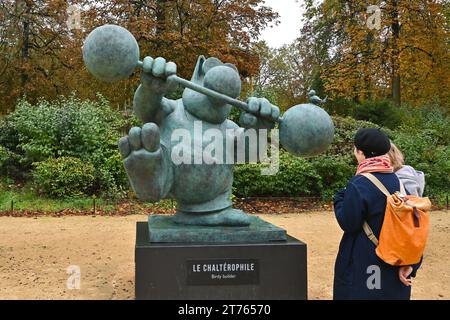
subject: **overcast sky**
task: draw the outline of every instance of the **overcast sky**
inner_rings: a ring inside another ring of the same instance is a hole
[[[300,0],[265,0],[265,5],[273,8],[280,16],[279,20],[280,24],[277,26],[272,28],[268,28],[262,32],[261,39],[266,41],[269,46],[278,48],[284,45],[292,42],[299,37],[300,33],[302,13],[301,3],[304,1]]]

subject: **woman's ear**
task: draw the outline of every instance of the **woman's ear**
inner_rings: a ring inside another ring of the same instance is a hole
[[[363,152],[363,151],[360,150],[356,148],[356,145],[354,148],[354,155],[358,162],[359,163],[367,158],[365,156]]]
[[[203,64],[204,64],[206,60],[204,56],[202,55],[198,57],[198,59],[196,65],[191,81],[197,84],[203,84],[204,73],[203,70]]]

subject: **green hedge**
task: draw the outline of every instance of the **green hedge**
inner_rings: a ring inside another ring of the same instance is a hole
[[[83,162],[83,161],[77,158],[69,157],[61,157],[59,158],[51,158],[42,162],[36,163],[36,168],[33,172],[33,180],[36,190],[41,194],[57,198],[68,198],[79,197],[91,194],[94,185],[95,177],[95,170],[92,164]]]
[[[234,195],[239,197],[258,196],[287,196],[291,195],[300,196],[308,196],[317,194],[319,190],[317,182],[320,178],[315,171],[311,163],[305,159],[301,158],[295,158],[284,152],[280,152],[280,166],[278,174],[271,176],[265,176],[261,174],[261,169],[264,165],[240,165],[235,167],[234,186]]]
[[[239,197],[272,196],[298,197],[303,196],[320,196],[324,199],[330,200],[338,190],[346,185],[348,181],[355,173],[357,164],[353,156],[353,138],[357,130],[364,127],[377,127],[376,124],[347,117],[334,116],[333,118],[336,129],[334,142],[326,152],[320,156],[308,159],[298,158],[281,151],[281,161],[279,174],[272,176],[264,176],[260,174],[261,165],[245,165],[237,167],[235,176],[234,189],[234,194]],[[450,155],[449,136],[450,120],[447,113],[438,107],[432,106],[405,118],[401,128],[397,130],[383,129],[403,152],[405,156],[406,163],[425,173],[426,177],[426,194],[442,204],[450,189]],[[410,121],[421,124],[413,127]]]
[[[97,101],[82,101],[73,96],[51,102],[41,101],[35,105],[31,105],[24,100],[20,101],[14,113],[0,120],[0,175],[27,182],[34,180],[42,192],[56,197],[86,194],[97,194],[110,197],[123,196],[129,188],[127,179],[117,147],[117,140],[125,134],[130,126],[139,124],[135,118],[125,119],[122,114],[111,109],[108,103],[100,95]],[[261,165],[236,165],[233,191],[235,196],[241,197],[258,196],[284,196],[288,197],[311,196],[321,196],[325,199],[331,199],[337,190],[345,186],[356,170],[356,162],[353,156],[353,137],[358,129],[364,127],[378,127],[379,124],[336,115],[333,119],[336,127],[336,135],[333,143],[325,153],[317,157],[307,159],[295,157],[281,150],[280,172],[274,176],[261,176]],[[442,197],[449,193],[450,183],[450,121],[448,110],[436,104],[415,109],[407,106],[402,107],[395,115],[401,114],[401,123],[396,119],[388,119],[393,112],[383,113],[383,117],[376,118],[378,108],[382,108],[384,101],[367,107],[368,112],[353,110],[383,123],[396,123],[396,130],[384,129],[391,138],[405,154],[406,163],[426,173],[426,194],[435,197]],[[89,169],[86,178],[78,170],[81,163]],[[74,165],[74,171],[69,170],[68,163]],[[338,104],[337,110],[346,110]],[[58,183],[53,181],[53,175],[57,178]]]
[[[359,128],[376,126],[368,121],[360,121],[347,117],[333,117],[336,130],[333,143],[325,153],[319,156],[307,159],[296,157],[282,150],[280,154],[280,170],[278,174],[271,176],[261,176],[261,165],[242,165],[236,167],[234,181],[234,194],[239,197],[270,196],[299,197],[306,196],[320,196],[326,199],[331,199],[337,190],[345,186],[350,178],[354,175],[356,168],[356,162],[353,156],[353,136]],[[391,134],[391,130],[387,130],[387,134]]]
[[[130,125],[124,118],[122,114],[111,109],[108,102],[99,95],[97,101],[79,100],[74,95],[67,98],[63,97],[51,102],[42,100],[35,105],[31,105],[24,99],[19,101],[15,112],[5,118],[0,124],[0,145],[4,147],[0,151],[0,171],[9,177],[18,180],[29,181],[33,176],[33,163],[45,162],[50,159],[58,159],[64,157],[74,157],[94,168],[94,178],[92,192],[109,196],[115,196],[128,188],[126,184],[126,175],[120,160],[117,143],[125,128]]]

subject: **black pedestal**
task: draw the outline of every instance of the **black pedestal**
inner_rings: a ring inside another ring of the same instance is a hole
[[[204,243],[199,244],[191,243],[187,244],[149,243],[148,225],[144,222],[138,222],[135,255],[135,293],[138,300],[148,299],[157,300],[206,300],[210,299],[225,300],[300,300],[307,299],[307,272],[306,245],[298,240],[291,237],[286,241],[277,242],[257,243],[210,244]]]

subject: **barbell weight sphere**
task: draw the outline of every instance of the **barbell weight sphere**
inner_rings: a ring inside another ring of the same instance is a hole
[[[332,119],[324,109],[312,104],[302,104],[293,107],[286,111],[280,121],[280,143],[288,152],[296,156],[309,157],[315,156],[327,150],[333,141],[334,137],[335,129]]]
[[[125,28],[115,25],[108,24],[94,29],[87,37],[83,46],[83,59],[86,67],[95,77],[103,81],[110,82],[114,82],[128,78],[134,71],[138,65],[140,54],[138,43],[132,34]]]

